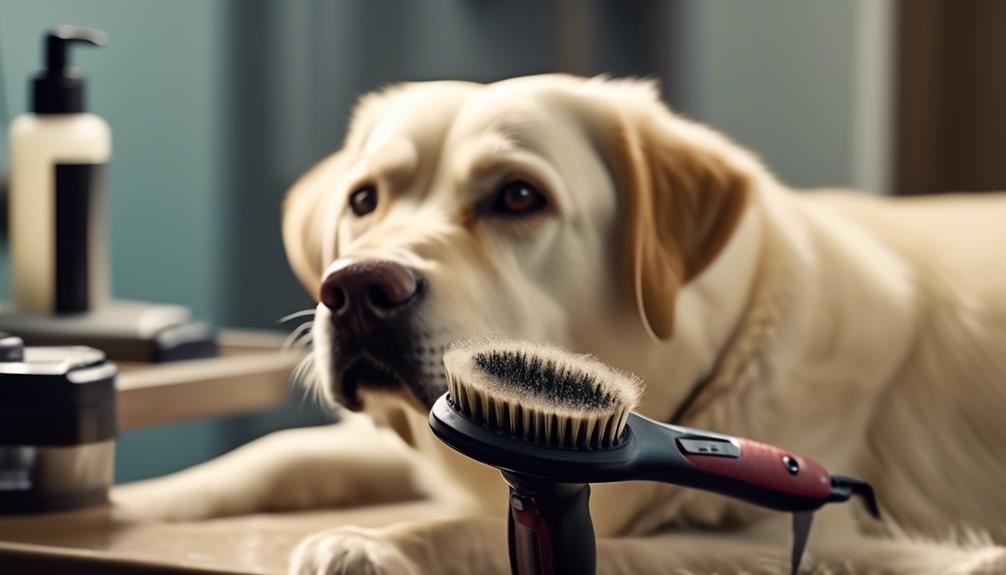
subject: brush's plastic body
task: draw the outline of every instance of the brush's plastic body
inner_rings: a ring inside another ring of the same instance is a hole
[[[666,482],[718,493],[777,510],[794,512],[818,509],[832,499],[831,476],[822,466],[811,460],[772,446],[701,430],[660,423],[635,413],[630,414],[623,438],[616,445],[594,449],[559,448],[529,444],[517,438],[502,435],[471,422],[452,408],[445,396],[436,402],[431,412],[431,426],[436,435],[457,450],[482,462],[506,471],[567,483],[588,483],[642,480]]]
[[[590,485],[581,483],[563,483],[504,471],[503,476],[510,488],[508,523],[509,558],[513,573],[517,575],[555,575],[561,573],[590,574],[595,572],[596,553],[594,532],[589,510]]]
[[[579,500],[564,499],[564,514],[557,514],[543,484],[582,484],[636,480],[660,481],[717,493],[780,511],[808,513],[832,501],[845,501],[855,494],[863,495],[871,512],[877,514],[873,493],[867,484],[850,478],[830,475],[821,464],[776,447],[697,429],[664,424],[631,412],[622,437],[613,445],[595,448],[549,447],[525,442],[521,438],[502,434],[469,420],[454,408],[446,394],[437,401],[430,413],[430,425],[435,434],[452,448],[472,458],[502,470],[511,488],[511,558],[515,573],[593,572],[593,532],[586,507],[590,491],[583,491]],[[565,561],[574,560],[586,552],[586,539],[590,539],[590,570],[569,570]],[[525,554],[538,557],[541,569],[519,570],[519,562]],[[514,509],[514,503],[533,510],[531,515]],[[582,508],[570,508],[569,501],[578,501]]]

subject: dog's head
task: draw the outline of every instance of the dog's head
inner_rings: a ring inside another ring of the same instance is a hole
[[[404,84],[364,97],[357,108],[343,149],[319,164],[294,185],[285,204],[284,239],[290,263],[303,284],[319,300],[314,325],[315,363],[324,397],[354,408],[361,406],[359,389],[370,386],[403,391],[417,406],[428,407],[445,388],[440,356],[446,345],[457,338],[493,332],[528,340],[546,340],[624,364],[642,339],[668,340],[674,334],[676,294],[717,256],[738,223],[749,194],[752,161],[713,132],[673,115],[661,104],[651,83],[538,75],[485,85],[451,82]]]

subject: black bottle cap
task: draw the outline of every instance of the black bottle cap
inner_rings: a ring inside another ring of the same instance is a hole
[[[45,38],[44,45],[46,68],[35,76],[32,83],[32,110],[38,114],[66,114],[84,112],[84,79],[80,72],[68,65],[68,46],[72,43],[83,43],[101,47],[107,43],[107,35],[102,31],[89,28],[63,25],[49,32]]]

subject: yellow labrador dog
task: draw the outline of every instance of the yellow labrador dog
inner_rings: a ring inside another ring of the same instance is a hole
[[[821,511],[805,564],[817,573],[1006,573],[1006,456],[1006,264],[1006,197],[997,195],[893,201],[826,191],[792,193],[753,156],[715,132],[677,116],[661,104],[651,83],[549,75],[493,83],[430,82],[396,86],[361,99],[343,149],[312,169],[292,188],[284,210],[284,239],[292,268],[317,299],[310,380],[323,400],[362,410],[391,426],[377,429],[368,417],[350,414],[340,426],[282,433],[159,484],[173,516],[184,517],[381,501],[428,491],[449,497],[458,514],[447,520],[417,519],[379,530],[340,528],[309,538],[293,554],[290,573],[508,573],[502,514],[506,499],[498,472],[456,456],[431,437],[426,410],[445,388],[440,360],[445,345],[459,338],[494,332],[586,352],[647,379],[642,413],[780,445],[874,483],[885,517],[876,523],[854,503]],[[597,532],[599,573],[779,573],[787,569],[788,518],[720,497],[660,484],[595,485],[590,503]]]

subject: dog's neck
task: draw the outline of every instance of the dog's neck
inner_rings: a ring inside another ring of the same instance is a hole
[[[645,365],[643,372],[648,383],[642,410],[645,414],[667,422],[715,372],[723,355],[729,348],[735,333],[742,322],[758,273],[763,240],[763,222],[758,203],[752,201],[725,247],[711,265],[679,291],[676,305],[674,335],[665,345],[642,345],[639,349],[651,348],[652,352],[632,369],[639,371],[639,365]]]
[[[836,404],[867,406],[898,365],[912,341],[912,280],[903,263],[872,235],[827,206],[814,204],[767,179],[741,226],[714,265],[683,291],[677,311],[682,315],[675,340],[663,348],[667,354],[648,375],[668,374],[674,385],[648,387],[647,394],[670,394],[654,405],[680,406],[697,381],[704,387],[685,414],[684,423],[773,440],[813,421]],[[783,405],[802,405],[800,413],[770,413]],[[795,394],[806,394],[806,401],[777,401]],[[836,389],[856,397],[833,397]],[[867,417],[864,411],[847,417]],[[860,318],[855,322],[841,321],[851,317]],[[747,424],[757,419],[762,425]]]

